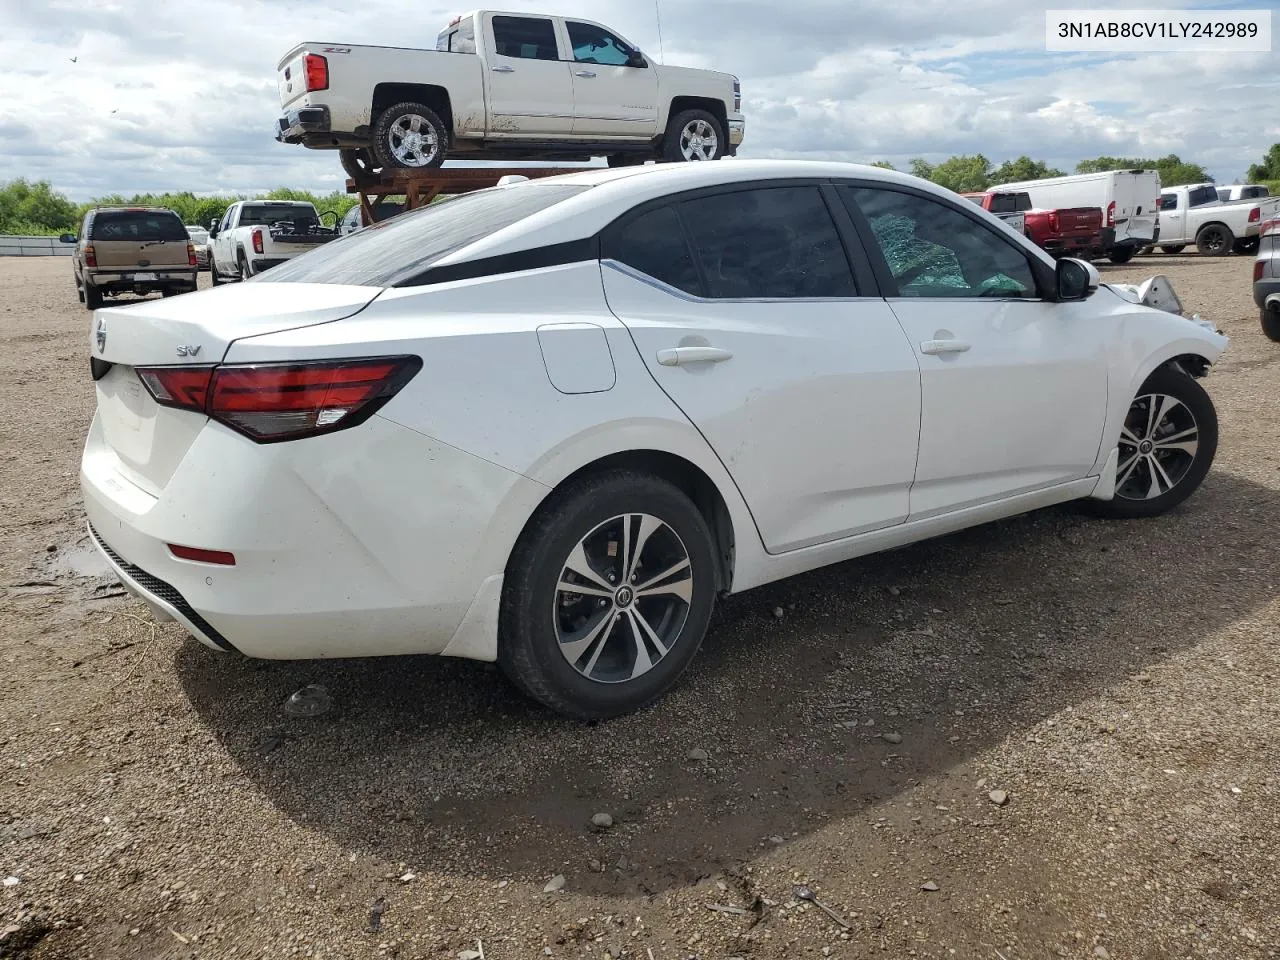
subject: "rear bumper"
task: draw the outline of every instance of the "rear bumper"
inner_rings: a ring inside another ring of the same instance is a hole
[[[100,291],[146,289],[154,290],[170,288],[194,288],[197,282],[198,263],[196,267],[186,267],[181,269],[159,268],[154,270],[135,268],[128,270],[93,269],[85,275],[85,282]],[[139,274],[151,274],[155,279],[138,279]]]
[[[326,105],[313,105],[288,111],[277,119],[275,138],[281,142],[293,144],[302,143],[307,134],[329,132],[331,128],[330,111]]]
[[[255,275],[278,265],[288,262],[288,258],[251,258],[249,262],[251,273]]]
[[[1253,283],[1253,298],[1256,305],[1261,309],[1265,306],[1267,298],[1274,295],[1280,294],[1280,277],[1275,278],[1265,278]]]
[[[219,425],[204,425],[158,497],[132,483],[122,471],[96,413],[85,446],[80,478],[87,518],[96,541],[124,586],[145,600],[162,619],[177,619],[207,646],[270,660],[442,653],[492,661],[496,657],[497,610],[506,558],[528,515],[547,492],[544,486],[376,416],[355,429],[285,444],[258,445]],[[229,551],[235,555],[234,567],[175,558],[168,544]]]

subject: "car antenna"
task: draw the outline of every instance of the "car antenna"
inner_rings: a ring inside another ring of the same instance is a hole
[[[660,47],[660,62],[665,64],[665,57],[659,0],[654,0],[655,4],[655,12],[657,23],[658,36]]]

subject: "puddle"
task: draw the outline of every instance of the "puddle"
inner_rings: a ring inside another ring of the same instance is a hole
[[[86,539],[71,546],[60,546],[58,550],[50,555],[47,570],[53,578],[67,577],[83,579],[99,579],[107,577],[114,579],[106,558]]]

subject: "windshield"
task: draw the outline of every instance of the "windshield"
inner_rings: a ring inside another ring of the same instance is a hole
[[[183,224],[175,213],[160,211],[100,211],[94,215],[91,231],[91,239],[102,242],[110,241],[167,242],[179,241],[185,242],[189,239]]]
[[[395,287],[411,280],[433,263],[481,239],[588,189],[587,185],[549,184],[485,189],[439,202],[375,223],[278,266],[263,276],[271,282],[304,282]]]
[[[314,208],[309,205],[290,205],[272,206],[247,204],[242,208],[239,220],[239,226],[266,225],[289,221],[302,226],[317,224],[318,218]]]

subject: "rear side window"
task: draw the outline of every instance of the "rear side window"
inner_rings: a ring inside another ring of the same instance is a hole
[[[835,225],[817,186],[755,188],[687,200],[679,208],[704,278],[706,296],[717,299],[806,298],[856,297],[857,292],[853,274]]]
[[[373,224],[273,268],[264,278],[271,282],[306,282],[390,287],[410,283],[435,262],[491,234],[589,189],[586,185],[550,184],[485,189],[422,207]]]
[[[1166,211],[1177,209],[1178,205],[1178,199],[1177,194],[1171,193],[1161,194],[1160,201],[1160,205],[1159,210]]]
[[[185,242],[189,239],[185,226],[176,213],[143,211],[98,211],[93,218],[90,239],[100,242],[121,241],[151,242],[158,241],[170,242],[175,241]]]
[[[492,20],[495,43],[494,52],[502,56],[527,59],[559,60],[555,31],[551,19],[526,17],[494,16]]]
[[[672,207],[665,206],[651,210],[628,222],[619,234],[611,256],[615,259],[655,279],[699,297],[705,293],[678,216]]]
[[[1209,186],[1190,189],[1188,193],[1188,206],[1193,207],[1215,202],[1219,199],[1216,188]]]
[[[468,17],[453,27],[439,35],[437,42],[437,50],[448,52],[471,54],[476,53],[473,18]]]

